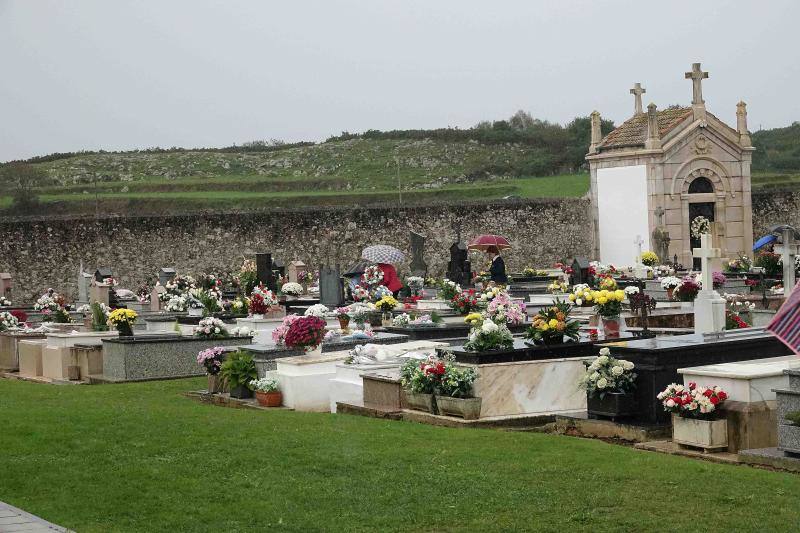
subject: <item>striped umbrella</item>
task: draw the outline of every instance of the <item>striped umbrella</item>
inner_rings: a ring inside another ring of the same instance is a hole
[[[406,256],[399,249],[386,245],[374,245],[366,248],[362,252],[362,258],[374,263],[395,264],[402,262]]]
[[[795,286],[789,298],[784,302],[779,310],[765,329],[771,332],[792,350],[795,354],[800,355],[800,282]]]

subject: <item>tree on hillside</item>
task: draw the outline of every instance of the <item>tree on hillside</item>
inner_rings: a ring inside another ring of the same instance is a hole
[[[534,127],[535,122],[532,116],[527,112],[522,110],[518,110],[508,121],[510,127],[517,130],[523,130],[528,129]]]
[[[25,211],[37,207],[39,203],[38,196],[35,191],[36,187],[42,184],[46,177],[44,173],[39,169],[32,165],[21,163],[10,163],[0,167],[0,184],[3,190],[11,192],[13,200],[13,208],[18,211]]]

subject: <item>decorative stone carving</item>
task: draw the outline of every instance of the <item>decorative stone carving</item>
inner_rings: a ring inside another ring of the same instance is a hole
[[[694,152],[699,155],[707,154],[711,150],[707,138],[703,135],[699,135],[695,140]]]

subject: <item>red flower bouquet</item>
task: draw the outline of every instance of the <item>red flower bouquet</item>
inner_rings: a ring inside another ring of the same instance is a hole
[[[251,314],[256,315],[261,315],[265,314],[269,312],[269,308],[263,296],[259,293],[253,293],[250,298],[249,306],[249,310]]]
[[[478,308],[479,303],[474,289],[469,289],[471,290],[461,292],[453,297],[449,305],[460,314],[464,314],[465,315]]]
[[[291,323],[284,339],[284,344],[289,348],[313,348],[320,345],[324,339],[326,324],[324,319],[314,316],[304,316],[298,318]]]

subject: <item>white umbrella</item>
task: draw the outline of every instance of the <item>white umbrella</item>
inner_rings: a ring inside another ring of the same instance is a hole
[[[386,245],[373,245],[364,249],[362,253],[362,258],[375,263],[396,264],[402,262],[406,256],[399,249]]]

